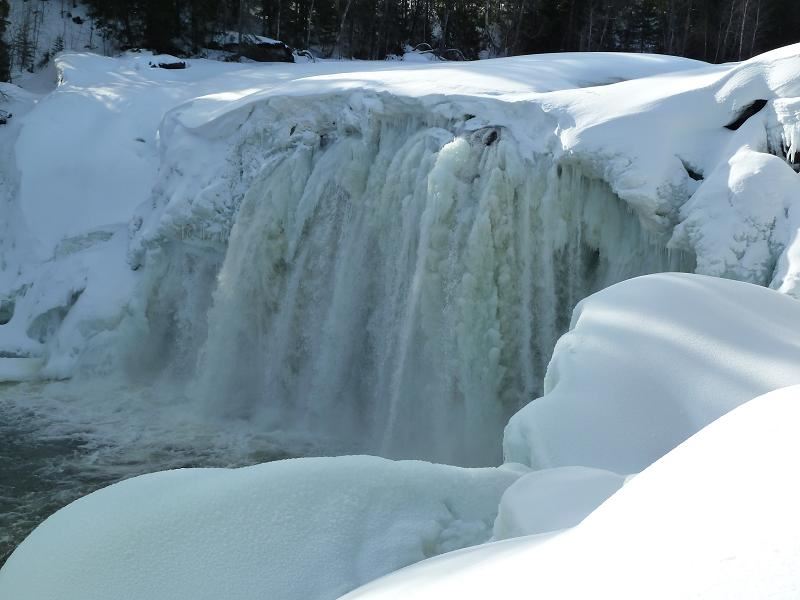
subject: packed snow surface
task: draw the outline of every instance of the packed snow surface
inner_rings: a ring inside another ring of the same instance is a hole
[[[657,599],[690,598],[716,599],[757,598],[791,599],[800,595],[800,544],[798,461],[800,454],[800,386],[792,386],[758,397],[719,419],[634,478],[577,527],[557,535],[524,537],[459,551],[410,567],[345,596],[349,600],[433,599],[456,598],[463,600],[493,598],[504,600],[539,598],[566,599],[584,598]]]
[[[605,289],[582,301],[574,312],[571,328],[558,342],[545,379],[545,395],[515,414],[506,428],[504,444],[506,460],[527,464],[535,468],[582,465],[624,473],[637,473],[715,419],[753,397],[787,385],[800,383],[800,342],[788,333],[800,320],[800,302],[775,291],[741,282],[695,275],[670,273],[636,278]]]
[[[501,494],[519,475],[504,469],[465,469],[419,462],[395,462],[373,457],[340,457],[281,461],[240,469],[188,469],[162,472],[131,479],[86,496],[50,517],[17,549],[0,572],[0,597],[20,600],[176,600],[276,598],[282,600],[331,600],[367,581],[433,555],[489,540]]]
[[[796,194],[800,47],[792,46],[737,64],[715,66],[669,57],[598,54],[558,54],[461,63],[424,64],[344,62],[248,65],[193,61],[183,71],[150,68],[166,58],[134,53],[115,59],[68,53],[57,58],[58,87],[46,95],[14,93],[21,114],[12,127],[0,128],[0,150],[10,154],[0,165],[3,239],[0,249],[0,313],[11,317],[0,329],[0,360],[5,379],[112,377],[177,386],[210,419],[236,420],[314,440],[359,440],[348,450],[481,466],[500,462],[499,441],[507,418],[539,394],[550,354],[577,301],[620,280],[655,271],[693,271],[769,285],[791,296],[799,279]],[[765,105],[741,124],[741,114],[760,99]]]

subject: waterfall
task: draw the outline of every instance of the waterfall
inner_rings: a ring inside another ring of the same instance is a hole
[[[351,450],[466,465],[496,464],[501,460],[499,440],[508,417],[540,393],[543,375],[557,337],[566,330],[573,306],[586,295],[625,278],[650,272],[694,269],[693,257],[665,250],[666,239],[643,228],[637,215],[602,181],[586,175],[579,164],[544,154],[526,158],[512,132],[499,126],[463,132],[390,118],[373,118],[368,129],[351,128],[304,143],[262,147],[260,172],[248,184],[233,227],[202,331],[192,391],[211,413],[261,422],[268,429],[301,432],[316,439],[356,440]]]

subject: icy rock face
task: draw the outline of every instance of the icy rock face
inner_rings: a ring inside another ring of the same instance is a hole
[[[211,189],[199,195],[194,214],[179,213],[185,206],[163,207],[160,221],[144,221],[132,245],[131,261],[164,272],[174,271],[188,248],[215,248],[226,253],[214,289],[208,276],[199,295],[214,293],[206,323],[184,332],[195,341],[182,343],[199,362],[194,390],[212,413],[265,421],[265,426],[293,428],[323,437],[364,440],[359,449],[395,457],[420,457],[458,464],[496,464],[500,457],[496,442],[509,415],[536,396],[554,343],[569,322],[570,309],[583,297],[610,284],[641,273],[694,268],[692,255],[665,251],[666,237],[648,231],[603,182],[583,175],[579,164],[555,163],[551,155],[526,153],[509,129],[497,127],[470,129],[461,121],[431,115],[410,103],[375,98],[370,118],[348,118],[347,106],[330,101],[325,109],[311,102],[287,118],[285,106],[260,105],[232,156],[234,189],[242,190],[241,203],[210,211],[219,196]],[[175,301],[172,322],[203,323],[205,303],[190,307]],[[199,222],[208,239],[180,239],[187,227],[197,231]],[[227,246],[212,238],[229,227],[233,223]]]

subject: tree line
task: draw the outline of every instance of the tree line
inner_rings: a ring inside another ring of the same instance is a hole
[[[800,39],[800,10],[794,0],[86,0],[99,46],[119,49],[144,48],[178,55],[199,55],[213,45],[221,32],[262,35],[278,39],[297,49],[307,49],[320,56],[379,60],[402,54],[408,47],[422,47],[435,53],[470,59],[558,51],[624,51],[675,54],[712,62],[739,60]],[[4,44],[0,44],[0,77],[10,54],[25,62],[32,32],[6,32]],[[0,0],[0,33],[6,28],[8,0]],[[25,0],[26,4],[34,5],[37,0]]]

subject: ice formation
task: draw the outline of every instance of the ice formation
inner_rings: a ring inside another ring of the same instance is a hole
[[[694,271],[746,280],[793,294],[798,278],[795,205],[798,47],[788,47],[738,65],[709,66],[681,59],[612,55],[524,57],[459,65],[367,65],[356,63],[255,67],[194,61],[180,73],[144,68],[148,57],[128,56],[117,60],[71,54],[59,58],[61,85],[30,112],[21,131],[0,133],[16,144],[17,174],[3,168],[13,208],[4,224],[26,234],[2,253],[3,271],[2,307],[15,306],[10,322],[0,327],[0,356],[26,361],[25,376],[56,377],[123,373],[137,382],[180,381],[209,415],[260,422],[265,430],[292,430],[315,440],[358,440],[355,450],[473,465],[498,464],[500,434],[508,417],[542,392],[541,381],[556,339],[567,328],[573,306],[589,294],[628,277],[658,271]],[[55,114],[75,113],[51,151],[36,157]],[[761,110],[729,129],[757,100],[766,100]],[[15,378],[15,366],[5,362],[6,378]],[[112,156],[124,156],[124,165],[111,165]]]
[[[639,223],[601,181],[582,176],[579,169],[555,165],[545,157],[526,161],[508,129],[485,128],[459,135],[391,105],[365,128],[347,127],[309,141],[289,139],[269,157],[242,199],[208,315],[209,331],[200,350],[198,392],[214,410],[245,418],[263,418],[269,427],[294,427],[320,435],[338,433],[343,440],[363,431],[368,449],[390,456],[423,456],[450,463],[497,464],[496,442],[509,414],[537,395],[552,346],[568,322],[570,310],[579,299],[614,282],[644,272],[692,268],[680,253],[670,254]],[[253,134],[279,147],[279,131]],[[277,122],[269,110],[257,122]],[[346,108],[334,104],[331,118]],[[263,148],[249,138],[245,144]]]

